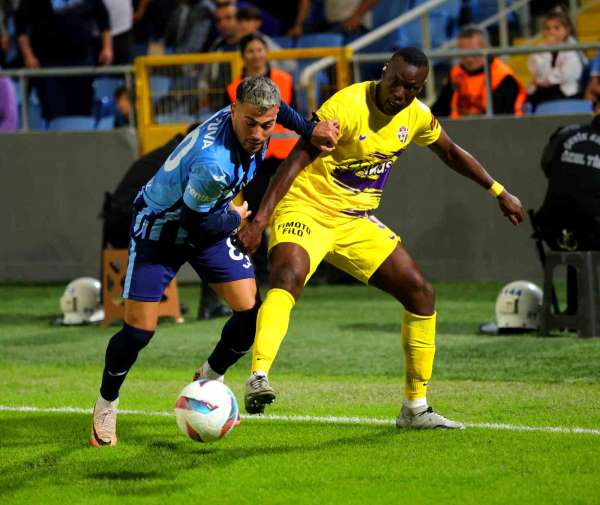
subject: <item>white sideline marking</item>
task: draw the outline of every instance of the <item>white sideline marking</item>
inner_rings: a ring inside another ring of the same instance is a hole
[[[254,416],[242,415],[241,419],[253,421],[272,421],[305,422],[332,424],[381,425],[394,425],[394,419],[359,417],[313,416],[270,415]],[[600,436],[600,429],[596,429],[576,427],[562,427],[519,425],[500,423],[464,423],[466,427],[472,428],[528,432],[543,432],[569,434],[586,434]],[[93,408],[64,407],[54,408],[44,408],[32,406],[16,406],[0,405],[0,411],[15,412],[54,413],[91,414]],[[162,411],[151,411],[119,409],[119,414],[126,415],[139,415],[165,417],[175,416],[172,412]]]

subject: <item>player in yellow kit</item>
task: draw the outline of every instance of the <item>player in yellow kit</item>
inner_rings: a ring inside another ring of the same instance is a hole
[[[272,215],[273,224],[270,242],[270,288],[259,312],[252,361],[252,374],[246,384],[246,411],[258,414],[275,399],[275,392],[268,382],[267,375],[287,330],[291,311],[307,281],[323,259],[364,282],[386,291],[404,305],[404,316],[401,333],[405,364],[404,402],[396,423],[398,427],[429,428],[461,428],[462,424],[450,420],[435,412],[427,403],[426,393],[433,366],[435,347],[435,308],[434,291],[395,233],[376,219],[371,212],[377,208],[385,184],[394,163],[411,142],[430,148],[446,165],[478,183],[496,197],[502,211],[514,225],[522,222],[523,214],[520,202],[489,175],[476,159],[449,139],[427,106],[416,98],[423,86],[428,73],[428,58],[417,48],[405,48],[396,52],[384,69],[381,81],[354,84],[335,94],[316,112],[320,120],[339,120],[340,135],[336,150],[323,156],[301,140],[278,170],[253,221],[238,233],[239,244],[250,253],[258,246],[261,234]]]

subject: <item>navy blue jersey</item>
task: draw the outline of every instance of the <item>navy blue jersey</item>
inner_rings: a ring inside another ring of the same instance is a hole
[[[132,230],[132,236],[139,239],[154,240],[171,243],[180,244],[186,242],[187,232],[180,225],[181,212],[184,204],[197,213],[225,213],[230,202],[254,176],[258,167],[264,158],[266,144],[260,152],[250,155],[242,148],[233,130],[230,107],[226,107],[218,112],[187,135],[171,154],[155,175],[141,190],[136,199],[136,214]]]

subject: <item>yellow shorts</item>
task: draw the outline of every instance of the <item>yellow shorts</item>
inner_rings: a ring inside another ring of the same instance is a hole
[[[296,243],[308,252],[310,260],[310,271],[305,281],[307,282],[323,259],[362,282],[366,284],[372,275],[392,252],[400,240],[399,236],[373,216],[350,216],[342,214],[335,216],[330,215],[302,202],[297,204],[281,206],[277,208],[274,214],[268,250],[281,243]]]

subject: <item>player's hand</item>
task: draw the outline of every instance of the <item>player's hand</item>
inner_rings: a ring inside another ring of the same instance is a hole
[[[259,247],[262,239],[262,235],[266,226],[262,223],[255,220],[249,222],[239,230],[235,237],[235,245],[247,254],[253,254]]]
[[[339,135],[339,123],[336,119],[331,121],[321,121],[315,125],[310,142],[321,151],[327,153],[333,151],[338,141]]]
[[[237,212],[240,216],[242,221],[246,219],[250,216],[252,212],[248,209],[248,202],[244,201],[242,205],[238,206],[231,202],[229,204],[228,210],[231,211]]]
[[[519,199],[505,190],[498,196],[498,203],[502,212],[510,221],[513,225],[517,225],[523,221],[524,217],[523,207]]]

